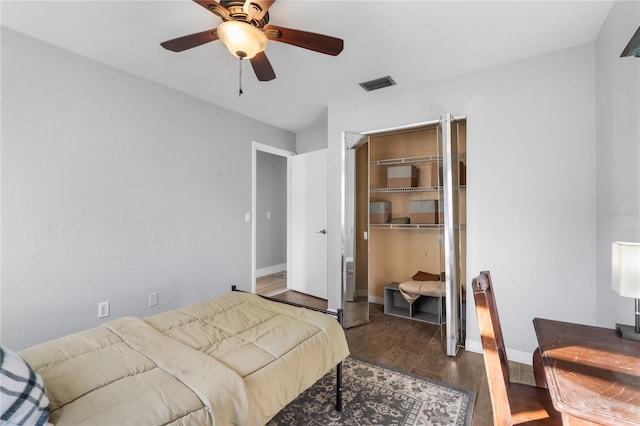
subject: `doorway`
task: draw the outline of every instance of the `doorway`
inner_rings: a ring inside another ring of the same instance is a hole
[[[287,290],[289,240],[288,229],[288,219],[290,212],[289,194],[290,188],[288,158],[296,153],[253,141],[252,154],[252,210],[251,214],[252,236],[252,292],[269,296],[276,295]]]
[[[326,187],[327,149],[297,155],[293,152],[254,142],[252,162],[252,292],[272,297],[306,297],[326,304],[327,294],[327,216],[326,205],[327,191]],[[307,304],[299,299],[296,303]]]

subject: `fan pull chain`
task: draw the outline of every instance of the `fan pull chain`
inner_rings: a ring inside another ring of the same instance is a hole
[[[242,59],[240,56],[239,61],[239,97],[241,97],[243,93],[242,86]]]

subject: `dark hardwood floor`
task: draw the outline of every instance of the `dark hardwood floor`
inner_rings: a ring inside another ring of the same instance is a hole
[[[473,411],[472,426],[488,426],[492,424],[492,414],[490,398],[482,355],[461,349],[455,357],[447,356],[439,327],[417,321],[391,316],[383,314],[383,305],[370,304],[370,320],[368,324],[345,329],[350,351],[353,356],[381,365],[475,391],[477,395]],[[273,297],[326,310],[326,300],[313,298],[299,293],[289,291]],[[524,364],[509,362],[512,381],[535,384],[532,367]]]

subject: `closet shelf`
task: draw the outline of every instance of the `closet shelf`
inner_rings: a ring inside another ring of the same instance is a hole
[[[376,160],[370,161],[370,165],[379,166],[390,165],[407,164],[423,162],[438,161],[442,162],[444,156],[438,155],[432,155],[428,156],[407,157],[397,158]],[[462,159],[466,158],[466,153],[462,152],[457,155],[457,159]]]
[[[412,187],[390,188],[371,188],[369,192],[372,193],[393,193],[416,192],[437,192],[442,190],[444,188],[436,186],[437,187]],[[462,185],[457,188],[460,190],[466,190],[466,185]]]
[[[445,226],[442,224],[395,224],[387,223],[385,224],[372,224],[368,225],[372,228],[391,229],[441,229]]]
[[[398,224],[386,223],[384,224],[369,224],[370,228],[387,229],[443,229],[445,224]],[[457,230],[466,230],[466,224],[454,224],[453,228]]]

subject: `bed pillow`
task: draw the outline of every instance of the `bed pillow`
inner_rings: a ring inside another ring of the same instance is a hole
[[[49,409],[49,401],[46,395],[42,378],[16,353],[0,346],[0,424],[19,425],[48,425]]]

